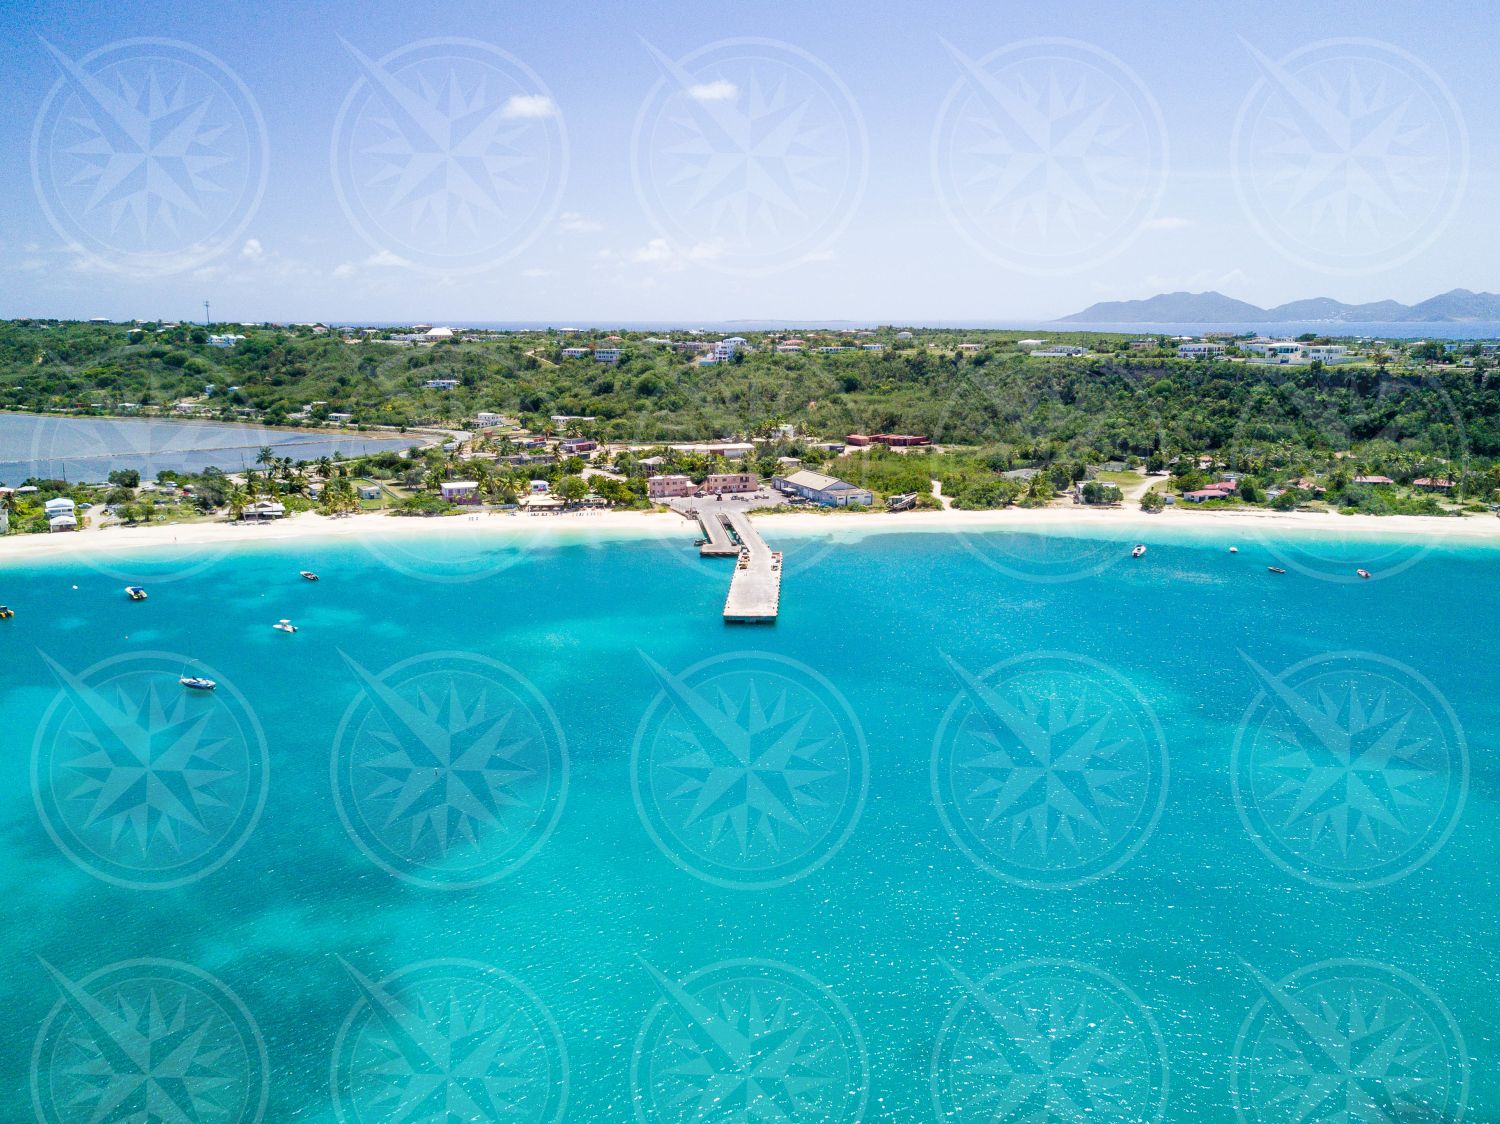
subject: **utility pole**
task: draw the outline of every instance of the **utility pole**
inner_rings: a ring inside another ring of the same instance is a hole
[[[210,325],[210,319],[209,314],[210,304],[206,299],[203,304],[205,317],[204,326],[207,327]]]

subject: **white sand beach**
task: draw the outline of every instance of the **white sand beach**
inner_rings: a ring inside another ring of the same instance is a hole
[[[1250,535],[1324,535],[1414,538],[1431,543],[1500,542],[1500,519],[1488,516],[1450,517],[1342,515],[1334,512],[1208,511],[1178,507],[1154,515],[1134,510],[1053,507],[1036,509],[1009,508],[991,511],[925,511],[894,513],[860,513],[775,510],[755,514],[767,537],[825,535],[854,539],[877,533],[975,533],[993,531],[1132,536],[1148,541],[1153,532],[1201,532],[1232,540],[1237,531]],[[696,538],[697,524],[675,513],[595,511],[538,516],[496,512],[424,518],[365,513],[333,518],[309,512],[268,524],[215,522],[89,527],[67,534],[11,535],[0,538],[0,562],[73,558],[89,552],[129,553],[187,547],[332,542],[373,538],[564,535],[570,538],[604,540],[640,537]]]

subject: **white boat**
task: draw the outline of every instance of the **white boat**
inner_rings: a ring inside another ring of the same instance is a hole
[[[1146,553],[1147,547],[1143,544],[1138,544],[1132,549],[1131,556],[1134,558],[1138,558],[1142,556]]]
[[[179,683],[186,688],[193,690],[206,691],[213,691],[216,687],[216,681],[209,678],[198,676],[184,676],[179,679]]]
[[[137,586],[126,586],[125,592],[128,598],[134,601],[142,601],[147,599],[147,593],[143,587]]]
[[[310,571],[304,570],[299,572],[301,577],[306,580],[315,582],[319,580],[319,576],[317,573]]]
[[[1233,554],[1238,552],[1238,548],[1235,546],[1231,546],[1229,549],[1229,553]]]
[[[282,619],[272,626],[273,628],[288,633],[296,633],[297,627],[291,623],[288,619]]]

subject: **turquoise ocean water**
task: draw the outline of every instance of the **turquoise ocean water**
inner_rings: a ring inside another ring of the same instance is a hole
[[[914,534],[787,538],[783,618],[772,628],[728,628],[719,620],[729,566],[696,559],[687,542],[531,540],[432,562],[346,543],[0,568],[0,598],[19,612],[0,624],[0,999],[0,1119],[127,1119],[159,1097],[156,1119],[379,1120],[1236,1120],[1329,1120],[1500,1118],[1497,729],[1500,701],[1490,643],[1500,612],[1500,552],[1307,539],[1278,544],[1164,532],[1133,562],[1127,538]],[[190,667],[221,679],[213,696],[185,696],[174,679]],[[120,595],[127,577],[151,590],[141,605]],[[1345,580],[1376,557],[1374,581]]]

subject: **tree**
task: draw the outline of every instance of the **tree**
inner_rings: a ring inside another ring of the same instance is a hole
[[[588,483],[579,475],[564,475],[558,482],[555,489],[558,495],[565,501],[571,503],[576,502],[584,498],[589,492]]]
[[[117,469],[108,473],[108,482],[118,487],[134,489],[140,485],[141,479],[139,471],[134,469]]]
[[[1165,497],[1159,491],[1151,490],[1143,494],[1140,504],[1141,510],[1149,512],[1161,512],[1165,507]]]

